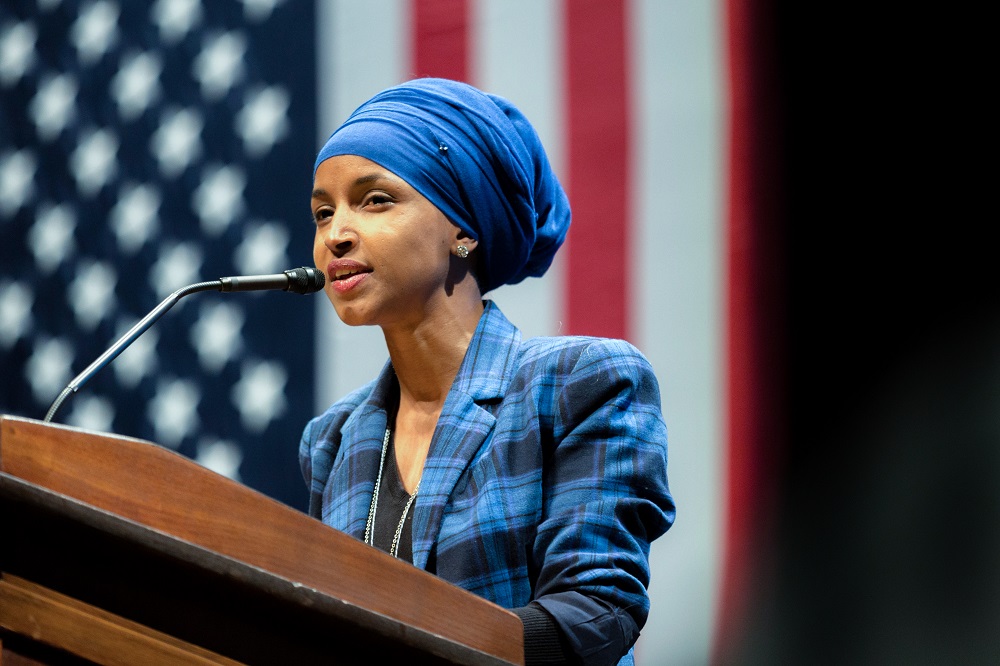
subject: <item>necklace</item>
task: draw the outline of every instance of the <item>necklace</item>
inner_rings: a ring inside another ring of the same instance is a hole
[[[379,493],[384,469],[386,455],[391,434],[391,429],[387,427],[384,437],[380,460],[379,473],[374,487],[372,500],[366,524],[364,543],[374,545],[372,541],[375,523]],[[389,551],[393,557],[398,557],[398,548],[400,538],[406,518],[419,490],[420,480],[406,503]]]

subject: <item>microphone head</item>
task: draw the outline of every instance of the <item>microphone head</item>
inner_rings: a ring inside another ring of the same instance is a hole
[[[320,290],[324,287],[325,281],[325,277],[323,273],[311,267],[302,267],[283,272],[288,278],[288,285],[285,291],[301,294],[309,294]]]

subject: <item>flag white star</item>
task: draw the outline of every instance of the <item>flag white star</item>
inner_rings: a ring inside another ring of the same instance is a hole
[[[279,223],[268,222],[248,224],[244,233],[243,239],[234,252],[234,263],[242,274],[273,273],[285,270],[288,261],[286,251],[290,240],[288,230]]]
[[[135,388],[144,377],[149,375],[157,365],[156,348],[159,337],[154,327],[149,329],[133,342],[111,365],[119,384],[127,388]],[[116,340],[126,333],[138,320],[129,324],[119,323]]]
[[[0,157],[0,214],[10,216],[28,201],[34,195],[34,177],[37,166],[37,160],[35,156],[28,148],[13,152],[8,152]]]
[[[161,250],[157,260],[150,269],[150,282],[160,299],[164,298],[175,290],[193,283],[200,282],[199,273],[203,259],[201,250],[192,242],[166,244]]]
[[[202,9],[199,0],[157,0],[151,11],[152,22],[157,25],[162,40],[166,43],[171,44],[175,43],[185,36],[191,29],[202,20]]]
[[[193,64],[193,76],[200,83],[203,96],[209,101],[216,101],[226,94],[244,75],[244,59],[247,45],[245,37],[240,33],[233,31],[217,35],[208,39]]]
[[[162,72],[162,63],[159,55],[153,52],[133,53],[126,57],[111,83],[110,90],[116,101],[121,115],[126,120],[133,120],[138,117],[154,102],[158,99],[161,93],[159,78]]]
[[[80,61],[85,64],[92,64],[102,57],[118,39],[118,21],[120,10],[117,4],[106,0],[99,0],[85,6],[70,30],[70,38],[77,50]]]
[[[252,157],[259,157],[265,154],[279,141],[287,135],[289,125],[286,113],[289,107],[289,94],[280,86],[269,86],[249,94],[243,107],[237,115],[236,122],[237,131],[242,138],[246,152]]]
[[[34,300],[34,296],[29,287],[18,282],[4,281],[0,286],[0,346],[6,349],[10,349],[18,339],[22,337],[30,328],[32,324],[32,315],[31,310]]]
[[[190,331],[190,340],[198,355],[202,366],[209,372],[218,373],[227,362],[242,351],[243,343],[241,332],[245,319],[242,309],[230,303],[218,302],[201,305],[199,318]]]
[[[72,399],[73,406],[72,410],[66,419],[67,424],[93,431],[102,432],[111,432],[113,428],[113,422],[115,414],[114,408],[108,399],[91,395],[80,395]]]
[[[111,311],[116,304],[115,289],[117,282],[117,274],[111,266],[104,262],[87,260],[82,262],[74,279],[68,288],[68,301],[81,328],[91,332]]]
[[[195,109],[169,109],[163,115],[159,126],[150,140],[150,150],[157,159],[161,173],[168,178],[176,177],[186,169],[202,152],[200,136],[203,126],[202,116]]]
[[[192,206],[200,218],[202,230],[210,236],[215,237],[221,235],[237,216],[242,215],[245,209],[243,198],[243,192],[246,186],[246,177],[242,169],[234,166],[221,166],[215,165],[205,169],[201,182],[193,195]]]
[[[124,254],[131,255],[140,249],[159,229],[158,213],[161,202],[161,195],[157,188],[148,184],[128,183],[122,187],[120,198],[110,213],[110,225],[116,236],[119,248]]]
[[[196,462],[213,471],[236,481],[240,481],[239,468],[243,460],[243,453],[239,447],[230,441],[204,437],[199,440],[197,447]]]
[[[277,5],[281,4],[282,0],[241,0],[244,6],[244,15],[247,20],[253,22],[261,22],[267,20]]]
[[[39,270],[45,274],[51,274],[76,248],[74,234],[77,223],[73,209],[67,204],[46,204],[40,207],[36,220],[29,231],[27,240]]]
[[[175,379],[162,381],[158,386],[156,393],[148,404],[147,415],[156,433],[157,442],[176,449],[185,437],[195,432],[200,422],[197,412],[197,408],[201,398],[200,393],[195,383],[189,380]]]
[[[45,141],[50,141],[56,138],[76,116],[75,104],[78,91],[78,85],[76,80],[70,73],[45,77],[39,87],[38,91],[29,104],[29,112],[36,127],[39,137]]]
[[[57,7],[61,4],[61,0],[38,0],[37,3],[40,10],[44,11],[48,11]]]
[[[0,85],[6,87],[14,85],[34,64],[36,58],[35,47],[37,36],[37,30],[32,22],[25,22],[10,24],[0,35]]]
[[[25,367],[25,378],[31,386],[32,392],[37,402],[44,403],[51,402],[68,383],[71,378],[71,366],[74,356],[71,346],[65,341],[59,338],[50,339],[45,338],[38,340],[31,356],[28,360]]]
[[[241,369],[241,379],[233,388],[231,394],[232,402],[240,413],[243,426],[254,433],[262,433],[272,421],[286,411],[286,402],[284,391],[287,380],[287,372],[280,363],[269,361],[246,362]]]
[[[109,129],[98,129],[82,133],[79,144],[70,157],[70,166],[80,192],[87,196],[93,196],[112,180],[117,173],[117,154],[119,143],[117,136]]]

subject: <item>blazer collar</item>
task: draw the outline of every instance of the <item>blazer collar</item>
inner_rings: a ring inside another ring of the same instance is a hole
[[[491,301],[485,301],[485,308],[451,389],[452,394],[457,391],[467,394],[476,402],[492,401],[503,397],[511,380],[512,372],[520,347],[521,335],[519,329],[509,322],[496,305]]]

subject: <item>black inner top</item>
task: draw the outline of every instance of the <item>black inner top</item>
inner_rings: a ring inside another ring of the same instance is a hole
[[[376,509],[374,528],[372,532],[372,545],[386,552],[391,552],[391,547],[404,510],[410,496],[404,488],[395,455],[394,435],[390,433],[390,438],[384,464]],[[400,537],[397,553],[398,558],[412,563],[412,525],[415,506],[411,505],[406,517]]]

